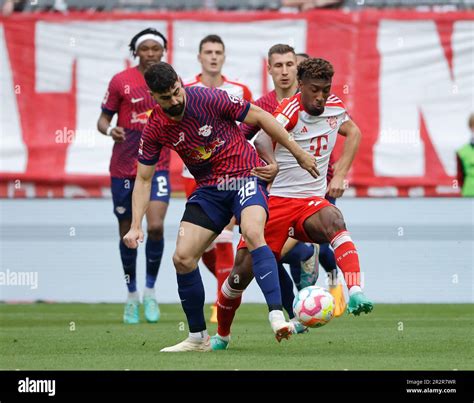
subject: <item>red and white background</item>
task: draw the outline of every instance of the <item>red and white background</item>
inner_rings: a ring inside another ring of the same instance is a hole
[[[469,114],[474,111],[474,12],[428,13],[368,10],[363,12],[319,11],[297,14],[259,13],[152,13],[145,14],[101,13],[97,14],[71,13],[66,16],[51,14],[22,14],[0,19],[0,77],[1,81],[0,138],[0,197],[102,197],[110,195],[108,169],[112,146],[111,139],[97,133],[96,123],[108,82],[113,75],[132,63],[127,46],[133,34],[151,25],[166,34],[170,41],[166,60],[172,64],[183,78],[192,77],[200,71],[197,56],[199,40],[210,32],[221,35],[226,45],[225,76],[247,83],[256,98],[273,88],[265,69],[267,48],[277,43],[289,43],[297,50],[330,60],[336,69],[332,90],[343,100],[364,136],[349,179],[348,196],[455,196],[459,194],[456,178],[455,150],[471,139],[467,123]],[[174,190],[181,190],[181,163],[177,155],[172,156],[172,180]],[[335,150],[336,158],[342,149],[340,140]]]

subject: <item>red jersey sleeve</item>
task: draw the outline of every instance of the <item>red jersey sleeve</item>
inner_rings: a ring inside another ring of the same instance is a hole
[[[300,109],[300,102],[298,96],[292,96],[294,97],[284,99],[281,103],[276,109],[273,114],[277,121],[288,131],[294,128],[298,121],[298,113]]]
[[[113,115],[118,112],[122,99],[122,95],[121,88],[118,77],[114,76],[111,80],[101,105],[102,111],[110,115]]]
[[[158,112],[154,109],[142,133],[139,146],[138,155],[138,161],[145,165],[153,165],[158,162],[163,145],[160,142],[160,138],[161,126],[159,122]]]

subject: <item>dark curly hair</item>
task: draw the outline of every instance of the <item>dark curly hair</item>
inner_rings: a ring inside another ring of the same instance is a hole
[[[174,85],[179,79],[177,74],[173,67],[167,63],[163,62],[159,62],[152,65],[146,70],[144,75],[146,83],[152,92],[159,93],[164,93],[171,89]]]
[[[300,63],[297,69],[297,78],[302,81],[306,79],[313,79],[320,80],[331,81],[334,74],[334,70],[332,64],[324,59],[316,58],[309,58]]]

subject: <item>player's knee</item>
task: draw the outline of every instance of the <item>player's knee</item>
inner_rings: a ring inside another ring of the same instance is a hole
[[[255,227],[251,227],[242,232],[242,235],[249,249],[252,250],[264,245],[265,244],[265,240],[263,232],[260,228]]]
[[[163,239],[164,231],[163,222],[159,222],[157,223],[149,224],[147,230],[148,237],[152,239],[157,241]]]
[[[195,269],[197,265],[197,261],[193,258],[186,255],[176,250],[173,256],[173,262],[176,269],[177,273],[182,274],[184,274],[190,272]]]
[[[336,233],[342,230],[346,230],[346,226],[343,215],[336,207],[332,208],[331,207],[331,211],[327,220],[327,225],[325,225],[325,229],[328,240],[332,239]]]

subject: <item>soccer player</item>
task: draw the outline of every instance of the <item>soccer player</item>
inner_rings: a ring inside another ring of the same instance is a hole
[[[342,315],[346,310],[347,305],[344,294],[342,283],[338,275],[338,270],[333,252],[328,242],[323,244],[319,245],[319,252],[318,256],[319,262],[327,273],[328,279],[329,290],[335,300],[335,308],[334,315],[337,317]],[[303,288],[309,283],[315,284],[319,274],[319,267],[316,267],[314,274],[316,275],[307,275],[305,271],[301,271],[302,279],[297,278],[300,271],[298,268],[298,263],[290,260],[290,266],[293,279],[299,290]],[[327,183],[329,184],[332,180],[334,169],[334,161],[333,156],[331,153],[329,161],[327,173]],[[296,53],[297,65],[311,57],[306,53]],[[336,204],[336,198],[327,193],[324,197],[334,205]]]
[[[289,134],[270,114],[244,100],[217,89],[194,87],[183,88],[177,74],[169,64],[161,62],[150,67],[145,74],[145,79],[158,105],[154,108],[141,139],[137,174],[133,196],[133,215],[131,228],[123,240],[130,248],[136,248],[143,239],[141,222],[149,203],[149,195],[154,169],[163,147],[172,148],[178,153],[197,181],[198,187],[188,200],[181,223],[173,260],[177,274],[178,291],[189,326],[189,337],[179,344],[160,350],[164,352],[197,351],[211,351],[203,310],[204,302],[204,290],[197,263],[205,250],[234,216],[246,241],[258,283],[265,296],[269,310],[269,321],[278,341],[291,335],[291,324],[285,320],[282,307],[277,267],[274,255],[265,243],[264,228],[267,217],[265,188],[266,184],[253,175],[253,169],[263,165],[255,150],[241,133],[235,121],[242,121],[262,127],[274,140],[288,149],[302,167],[315,177],[319,174],[315,164],[315,158],[289,139]]]
[[[250,102],[252,101],[252,93],[246,85],[233,81],[228,80],[222,73],[223,66],[225,62],[225,46],[223,41],[219,35],[208,35],[201,40],[199,46],[198,60],[201,65],[201,73],[196,76],[184,86],[196,86],[221,89],[232,95],[243,99]],[[235,219],[231,219],[231,221],[213,243],[209,246],[209,250],[205,251],[202,258],[205,265],[215,276],[217,280],[217,292],[232,269],[234,262],[233,237],[233,230],[235,223]],[[192,175],[184,164],[182,176],[183,176],[187,199],[193,193],[197,186],[195,181]],[[217,306],[213,303],[210,323],[217,323]]]
[[[268,112],[273,113],[283,99],[288,98],[296,94],[298,90],[297,71],[297,62],[294,48],[285,44],[276,44],[269,49],[267,59],[268,61],[267,70],[272,78],[275,89],[258,99],[254,104]],[[292,275],[300,279],[306,275],[307,282],[304,286],[312,285],[311,279],[316,279],[316,261],[318,253],[318,248],[312,245],[297,241],[289,237],[282,251],[282,258],[279,264],[279,272],[283,306],[284,306],[290,318],[294,317],[292,306],[294,298],[293,283],[281,263],[289,263],[292,271],[299,272]],[[249,139],[256,135],[260,129],[258,126],[249,125],[244,123],[239,126],[247,139]],[[258,146],[268,137],[261,137],[257,136],[254,143]],[[295,322],[297,329],[301,332],[306,329],[298,322]],[[300,288],[300,281],[295,285]]]
[[[348,312],[356,315],[372,312],[373,304],[363,293],[360,286],[360,271],[358,255],[346,226],[341,212],[324,197],[326,193],[326,176],[329,158],[335,143],[338,132],[346,138],[343,153],[337,164],[333,178],[328,186],[328,193],[334,197],[340,197],[344,191],[344,179],[349,170],[358,148],[361,135],[357,126],[348,116],[343,102],[330,92],[334,71],[332,66],[327,60],[311,58],[298,65],[299,93],[281,103],[275,112],[276,119],[289,131],[295,141],[304,149],[310,152],[316,157],[320,174],[317,178],[308,175],[300,169],[292,156],[278,144],[275,149],[276,159],[280,168],[271,188],[269,202],[270,219],[265,228],[265,238],[269,246],[278,258],[290,231],[296,239],[306,242],[321,243],[329,242],[334,249],[337,263],[344,273],[349,290],[350,298]],[[224,283],[218,301],[218,331],[211,341],[213,349],[218,350],[227,349],[230,339],[230,329],[236,310],[240,304],[241,294],[253,278],[252,263],[248,256],[245,240],[241,240],[236,257],[234,269]]]
[[[140,32],[132,38],[129,46],[133,56],[139,58],[139,64],[114,75],[110,82],[102,106],[102,111],[97,124],[99,132],[112,138],[114,145],[110,164],[111,186],[115,214],[119,223],[120,241],[119,248],[128,291],[123,317],[124,324],[138,324],[140,320],[139,310],[140,300],[136,279],[136,269],[137,251],[125,245],[121,238],[130,230],[132,214],[132,194],[136,175],[138,148],[141,135],[152,109],[156,104],[149,92],[143,75],[147,68],[161,60],[167,44],[166,38],[159,32],[151,27]],[[169,149],[163,149],[154,172],[150,197],[151,202],[147,212],[146,271],[146,284],[143,295],[143,301],[145,317],[148,322],[155,323],[160,319],[160,310],[156,300],[154,288],[164,248],[163,225],[170,197],[169,174],[169,166],[170,154]],[[110,126],[114,114],[118,114],[117,127]]]

